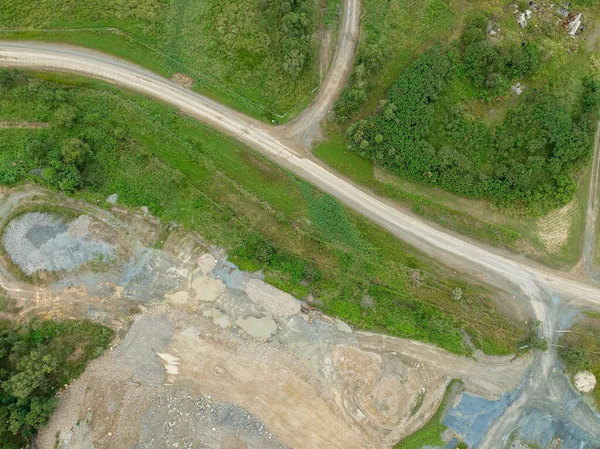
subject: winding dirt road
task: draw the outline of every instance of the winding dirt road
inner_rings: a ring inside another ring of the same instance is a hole
[[[325,80],[319,91],[318,95],[308,108],[301,113],[297,118],[282,127],[290,138],[306,148],[310,148],[312,142],[318,136],[320,129],[320,122],[324,119],[336,100],[340,92],[343,88],[352,69],[356,50],[358,45],[360,34],[360,13],[361,9],[360,0],[345,0],[342,22],[339,34],[339,38],[333,62]]]
[[[547,284],[552,290],[581,307],[600,307],[600,289],[591,283],[571,279],[562,274],[534,264],[524,259],[517,260],[495,249],[476,244],[436,228],[409,214],[398,209],[390,202],[369,193],[295,151],[287,145],[280,129],[274,129],[217,103],[205,97],[192,92],[135,65],[98,53],[78,48],[36,43],[17,43],[0,41],[0,67],[62,71],[90,76],[138,92],[179,108],[183,112],[232,136],[264,154],[334,196],[347,205],[424,252],[461,269],[467,268],[483,275],[493,273],[517,285],[528,295],[537,294],[537,283]],[[301,118],[301,130],[309,120]]]
[[[0,67],[69,72],[96,78],[157,99],[178,108],[183,112],[236,138],[334,196],[344,203],[423,252],[463,271],[468,271],[496,283],[512,283],[530,298],[537,317],[544,323],[543,331],[552,343],[557,339],[550,330],[560,325],[561,310],[552,305],[561,300],[568,300],[571,306],[600,309],[600,288],[591,281],[574,279],[568,275],[537,265],[530,261],[443,231],[400,209],[392,202],[381,198],[339,176],[305,155],[302,147],[308,147],[319,131],[319,125],[333,104],[349,73],[358,40],[360,5],[359,0],[347,0],[342,28],[334,62],[317,98],[309,108],[294,121],[283,127],[275,128],[245,116],[210,99],[192,92],[133,64],[105,55],[80,48],[38,43],[19,43],[0,41]],[[548,384],[554,364],[554,350],[537,356],[532,368],[539,377],[526,385],[519,399],[494,425],[481,447],[496,448],[499,440],[522,413],[523,405],[539,395],[537,386]],[[363,344],[377,344],[377,337],[364,335]],[[590,422],[596,419],[590,415]]]

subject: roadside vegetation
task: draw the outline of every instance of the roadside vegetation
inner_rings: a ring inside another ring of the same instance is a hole
[[[586,370],[589,371],[600,381],[600,314],[591,312],[587,312],[581,320],[573,326],[569,333],[565,333],[559,340],[558,354],[565,367],[567,373],[571,378],[578,372]],[[595,402],[597,409],[600,409],[600,384],[597,382],[595,387],[591,394]]]
[[[113,333],[109,328],[87,321],[44,321],[34,320],[21,326],[5,320],[0,320],[0,447],[7,449],[18,449],[30,446],[38,429],[44,426],[58,403],[56,393],[82,373],[87,363],[102,354],[110,343]]]
[[[227,249],[232,260],[245,270],[263,270],[268,282],[359,328],[379,330],[394,335],[430,342],[457,354],[471,354],[471,349],[463,337],[462,330],[466,330],[476,346],[489,354],[514,353],[530,335],[523,324],[497,311],[493,293],[461,279],[452,271],[440,266],[325,194],[240,144],[156,102],[96,82],[66,75],[48,74],[31,75],[5,71],[0,74],[0,120],[50,123],[48,128],[0,130],[0,184],[11,185],[29,179],[60,191],[103,204],[107,196],[116,193],[120,204],[129,207],[146,206],[166,223],[174,221]]]
[[[463,383],[459,380],[452,380],[447,387],[443,398],[436,412],[428,422],[420,429],[411,435],[405,438],[396,445],[393,449],[421,449],[426,446],[429,447],[445,447],[446,443],[442,440],[441,435],[448,429],[442,422],[447,409],[451,407],[454,400],[464,387]],[[457,447],[466,447],[462,443]]]
[[[55,0],[33,3],[26,0],[0,2],[0,39],[31,39],[83,45],[127,59],[168,77],[178,72],[192,78],[193,88],[243,112],[263,120],[275,120],[289,112],[286,119],[303,109],[310,101],[313,89],[318,85],[317,73],[318,49],[314,34],[319,21],[319,14],[313,0],[240,0],[223,2],[219,0],[177,0],[166,2],[162,0],[84,0],[73,2]],[[328,22],[336,21],[336,16],[334,11],[326,17]]]
[[[600,20],[598,2],[571,2],[570,13],[584,12],[585,28],[576,38],[569,35],[565,25],[569,19],[547,4],[531,7],[528,2],[516,3],[502,0],[474,2],[431,0],[416,2],[365,0],[361,39],[354,71],[330,118],[330,140],[316,149],[315,154],[344,174],[411,208],[414,212],[454,230],[494,245],[517,251],[554,266],[564,267],[576,263],[580,256],[587,186],[582,186],[591,155],[600,99],[599,66],[594,56]],[[544,235],[544,216],[571,203],[570,213],[565,213],[564,236]],[[521,28],[516,19],[529,8],[532,12],[526,27]]]

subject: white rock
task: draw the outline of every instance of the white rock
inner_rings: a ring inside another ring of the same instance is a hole
[[[583,393],[588,393],[592,391],[595,387],[597,381],[593,373],[586,371],[580,371],[575,376],[575,386],[577,390]]]

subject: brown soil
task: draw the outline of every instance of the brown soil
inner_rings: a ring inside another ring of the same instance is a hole
[[[47,123],[22,122],[0,121],[0,129],[9,129],[14,128],[27,129],[31,129],[48,128],[49,124]]]
[[[174,73],[170,80],[174,82],[174,83],[186,88],[190,89],[194,86],[195,82],[193,78],[181,73]]]
[[[229,272],[228,276],[241,276],[240,287],[226,287],[228,281],[217,270],[225,260],[223,252],[204,243],[200,237],[178,230],[173,230],[160,251],[144,246],[160,234],[163,225],[143,210],[132,212],[115,208],[112,213],[32,187],[12,190],[0,197],[0,213],[9,213],[22,205],[45,202],[83,211],[98,223],[95,236],[108,238],[120,247],[118,260],[101,273],[78,272],[61,274],[61,284],[29,285],[5,275],[0,266],[0,283],[21,306],[20,320],[31,316],[93,319],[115,328],[119,337],[110,351],[89,366],[83,376],[62,392],[60,405],[48,425],[39,435],[39,448],[116,448],[139,446],[151,448],[199,446],[233,448],[387,448],[422,425],[435,413],[449,378],[460,377],[471,391],[492,398],[514,387],[529,360],[481,365],[431,347],[404,340],[355,333],[347,326],[307,307],[298,307],[296,300],[281,292],[264,290],[272,299],[271,303],[260,296],[262,281],[254,274]],[[237,325],[254,318],[256,339]],[[260,325],[268,326],[268,332],[261,332]]]

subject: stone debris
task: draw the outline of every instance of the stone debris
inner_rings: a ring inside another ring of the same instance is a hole
[[[25,274],[32,275],[41,271],[72,271],[85,263],[95,259],[108,260],[113,256],[114,246],[106,242],[90,237],[90,217],[83,215],[68,224],[63,218],[44,212],[31,212],[17,217],[6,226],[3,241],[4,248],[11,259]]]
[[[593,373],[586,371],[581,371],[576,374],[574,379],[575,383],[575,386],[577,390],[583,393],[588,393],[594,390],[597,381]]]
[[[244,289],[252,301],[267,310],[275,316],[282,318],[286,318],[300,312],[302,303],[290,295],[259,279],[251,279],[244,284]]]

